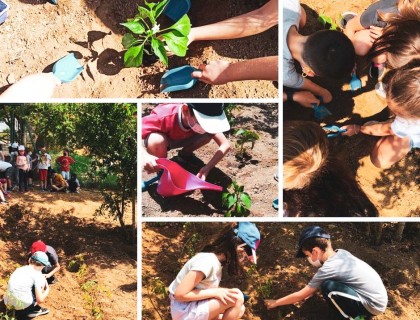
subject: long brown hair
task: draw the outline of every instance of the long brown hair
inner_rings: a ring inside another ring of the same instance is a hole
[[[238,238],[233,230],[237,223],[232,223],[223,228],[216,238],[208,244],[204,246],[201,252],[210,252],[216,254],[224,254],[226,258],[226,262],[227,270],[229,275],[237,275],[241,273],[241,269],[239,259],[237,252],[237,246],[244,243],[239,237]]]

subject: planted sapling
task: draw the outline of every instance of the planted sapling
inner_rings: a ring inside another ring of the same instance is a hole
[[[235,146],[238,149],[236,155],[239,157],[243,158],[246,153],[247,148],[253,149],[255,142],[259,139],[259,135],[256,132],[244,129],[238,129],[234,134],[237,138]]]
[[[244,192],[244,186],[240,186],[236,181],[233,181],[231,185],[228,188],[227,192],[222,192],[222,205],[228,210],[225,214],[226,217],[242,217],[250,215],[251,199],[248,193]]]
[[[189,18],[186,14],[174,24],[167,28],[160,30],[160,25],[157,20],[164,10],[167,4],[168,0],[164,0],[158,3],[149,3],[145,0],[145,6],[138,6],[138,12],[133,19],[128,19],[126,23],[120,23],[132,32],[124,34],[122,41],[123,46],[127,50],[124,56],[124,63],[126,67],[138,67],[142,65],[144,53],[151,55],[154,53],[165,65],[168,65],[168,58],[165,46],[176,55],[182,57],[186,55],[188,43],[188,37],[191,27]]]

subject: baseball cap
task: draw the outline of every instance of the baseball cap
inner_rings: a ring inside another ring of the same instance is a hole
[[[30,251],[32,255],[33,254],[38,251],[46,252],[47,250],[46,244],[43,241],[39,240],[37,241],[33,242],[31,246],[31,247]]]
[[[237,226],[233,229],[233,230],[237,236],[238,237],[244,241],[250,249],[251,252],[247,252],[248,256],[252,256],[255,264],[257,263],[257,260],[256,251],[259,246],[260,242],[260,233],[258,229],[254,223],[248,222],[238,222]]]
[[[207,132],[213,134],[224,132],[230,130],[230,126],[225,113],[224,110],[225,105],[222,103],[187,103],[191,107],[196,118],[201,127]]]
[[[305,241],[310,238],[321,238],[330,239],[330,235],[321,228],[322,227],[316,226],[311,226],[304,229],[301,234],[298,245],[298,250],[296,254],[296,257],[305,257],[304,253],[302,251],[302,246]]]
[[[18,151],[24,151],[25,150],[25,146],[21,145],[18,147]]]
[[[48,257],[45,252],[39,251],[38,251],[33,254],[32,253],[31,259],[36,261],[44,265],[45,266],[50,267],[51,265],[48,259]]]

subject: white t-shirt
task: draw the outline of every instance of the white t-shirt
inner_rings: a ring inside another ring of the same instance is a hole
[[[213,253],[208,253],[203,252],[199,253],[189,260],[187,262],[183,267],[178,274],[176,278],[169,287],[169,292],[174,295],[176,289],[186,275],[191,271],[200,271],[206,276],[202,281],[198,283],[195,289],[199,289],[218,288],[221,280],[222,272],[222,266],[216,255]]]
[[[354,289],[358,294],[364,307],[373,315],[377,315],[385,311],[388,299],[387,292],[380,277],[376,271],[365,262],[359,259],[346,250],[338,249],[336,254],[327,259],[325,263],[320,267],[308,285],[309,287],[319,289],[325,280],[334,280],[345,284]]]
[[[22,310],[28,307],[34,303],[34,298],[32,292],[33,287],[41,289],[45,286],[46,280],[45,276],[43,276],[41,271],[37,271],[32,265],[28,265],[19,268],[14,271],[11,276],[8,283],[8,287],[6,293],[4,297],[4,301],[7,306],[13,306],[17,310]]]
[[[0,171],[3,172],[7,170],[8,168],[12,167],[12,164],[8,162],[2,161],[0,161]]]
[[[395,135],[402,138],[406,137],[410,137],[410,143],[412,148],[420,148],[420,119],[405,119],[397,116],[391,124],[391,128]]]
[[[49,168],[50,167],[52,158],[51,157],[48,153],[46,153],[38,155],[39,159],[38,165],[38,169],[44,169],[44,170]]]
[[[302,75],[298,74],[295,69],[294,60],[290,51],[287,44],[287,36],[289,31],[292,27],[296,27],[297,31],[299,28],[299,23],[301,16],[301,8],[299,0],[284,0],[283,3],[283,85],[287,87],[292,88],[298,89],[302,87],[304,79],[303,79]]]

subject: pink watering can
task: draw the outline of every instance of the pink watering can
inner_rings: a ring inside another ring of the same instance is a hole
[[[164,170],[158,184],[157,191],[160,195],[166,197],[179,195],[184,193],[198,189],[205,189],[209,190],[222,191],[223,187],[215,185],[202,180],[196,176],[184,169],[177,163],[164,158],[161,158],[156,161],[159,167]]]

